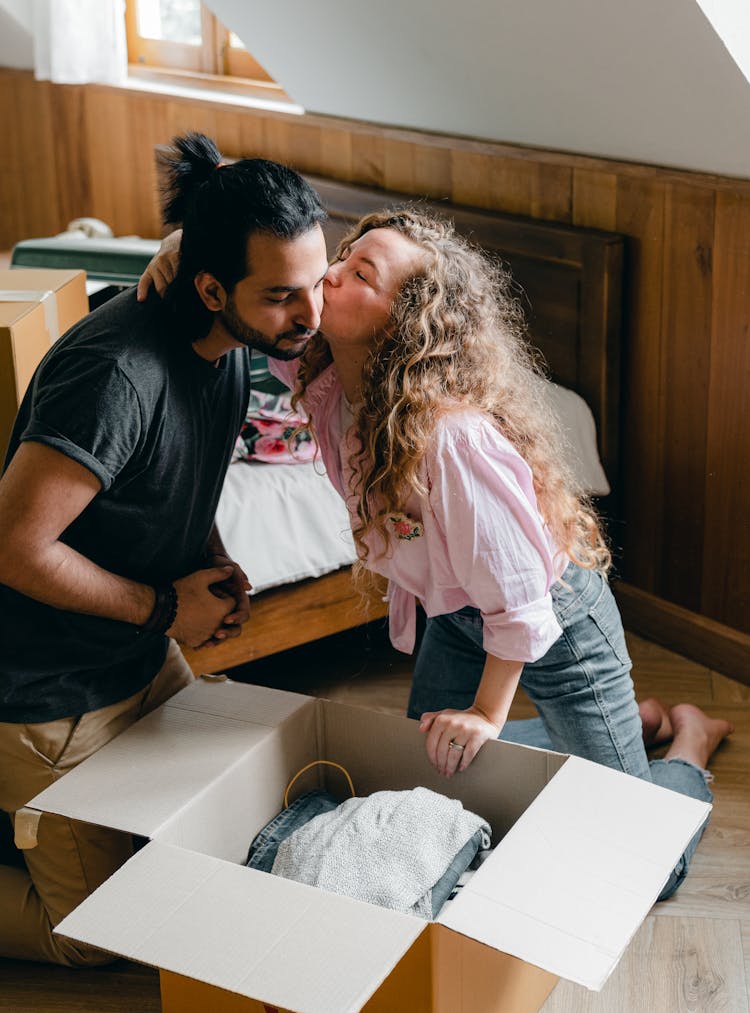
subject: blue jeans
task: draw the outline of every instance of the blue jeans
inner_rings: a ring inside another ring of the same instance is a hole
[[[500,739],[577,755],[704,801],[713,800],[703,769],[681,759],[648,761],[642,737],[642,728],[630,672],[632,667],[618,609],[605,578],[596,571],[586,570],[571,563],[551,591],[553,606],[563,633],[541,660],[524,665],[520,683],[537,708],[539,718],[506,723]],[[415,668],[408,710],[409,717],[418,719],[422,713],[450,708],[465,709],[472,705],[485,663],[482,619],[478,610],[467,606],[457,612],[429,618]],[[687,874],[689,863],[706,825],[707,819],[687,848],[658,899],[664,899],[674,893]]]
[[[264,872],[271,872],[279,847],[284,840],[301,827],[318,815],[335,810],[340,803],[335,797],[323,789],[313,789],[294,800],[288,807],[284,809],[260,831],[251,844],[246,865]]]
[[[278,850],[282,842],[292,835],[295,831],[317,816],[334,810],[340,804],[336,798],[323,789],[313,789],[294,800],[261,830],[251,844],[245,865],[260,871],[271,873]],[[478,830],[454,857],[441,877],[432,888],[432,913],[435,918],[449,897],[459,879],[477,855],[482,842],[482,831]]]

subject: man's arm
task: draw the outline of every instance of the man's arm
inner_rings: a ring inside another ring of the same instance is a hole
[[[3,533],[3,546],[0,555],[0,582],[30,597],[59,609],[90,614],[140,625],[146,623],[154,606],[154,592],[150,587],[110,573],[60,541],[60,536],[99,493],[101,484],[91,471],[65,455],[43,444],[25,441],[20,445],[0,483],[0,529]]]
[[[150,618],[156,595],[151,587],[109,572],[60,541],[60,536],[91,502],[101,489],[100,481],[84,466],[44,444],[28,441],[20,445],[0,483],[0,529],[2,536],[0,555],[0,582],[27,596],[61,610],[83,613],[126,622],[141,626]],[[178,616],[168,633],[189,646],[198,646],[210,638],[234,606],[234,600],[228,596],[217,597],[208,588],[230,577],[230,567],[204,569],[175,582],[178,593]]]

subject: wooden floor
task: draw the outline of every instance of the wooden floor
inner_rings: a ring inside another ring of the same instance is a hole
[[[656,695],[668,703],[693,702],[712,715],[730,717],[737,729],[713,761],[715,804],[712,820],[694,860],[688,880],[674,899],[658,906],[632,942],[621,963],[601,993],[597,994],[560,982],[543,1008],[548,1013],[748,1013],[750,1006],[750,689],[634,636],[627,637],[635,665],[634,675],[639,696]],[[256,662],[236,672],[238,678],[339,699],[401,714],[408,695],[410,660],[389,649],[381,629],[371,627]],[[0,1010],[27,1013],[155,1013],[160,1008],[157,972],[122,961],[112,967],[84,971],[0,961]],[[513,717],[531,716],[531,704],[522,700],[514,703]]]

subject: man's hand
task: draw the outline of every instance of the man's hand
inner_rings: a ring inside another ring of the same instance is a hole
[[[175,278],[179,264],[179,259],[182,230],[178,229],[164,238],[161,243],[160,247],[145,269],[139,280],[137,288],[137,299],[140,303],[146,299],[149,289],[153,284],[159,296],[163,298],[168,287]]]
[[[476,706],[465,710],[446,710],[422,714],[419,730],[426,735],[426,745],[429,761],[441,774],[449,778],[458,771],[463,771],[470,765],[484,743],[490,739],[496,739],[500,733],[501,727],[493,723]]]
[[[221,583],[231,578],[232,569],[229,565],[201,570],[174,582],[178,597],[178,606],[176,618],[166,634],[185,646],[193,648],[198,647],[209,641],[222,626],[228,616],[234,613],[236,603],[233,596],[221,590]]]
[[[250,608],[248,594],[252,587],[246,575],[237,562],[233,560],[224,552],[209,553],[206,559],[208,565],[215,567],[229,567],[232,571],[228,578],[212,588],[212,592],[228,595],[234,600],[235,607],[224,619],[221,627],[217,629],[213,636],[200,646],[205,647],[215,646],[226,639],[240,636],[242,625],[250,618]]]

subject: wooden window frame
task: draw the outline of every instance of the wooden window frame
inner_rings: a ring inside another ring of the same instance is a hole
[[[143,76],[152,76],[161,72],[172,75],[192,74],[201,77],[242,79],[231,81],[234,87],[240,87],[243,80],[274,93],[273,98],[288,99],[283,89],[246,50],[240,50],[230,45],[230,30],[217,19],[205,6],[201,3],[201,22],[202,44],[198,45],[146,38],[138,34],[137,0],[126,0],[125,12],[128,54],[131,70]]]

